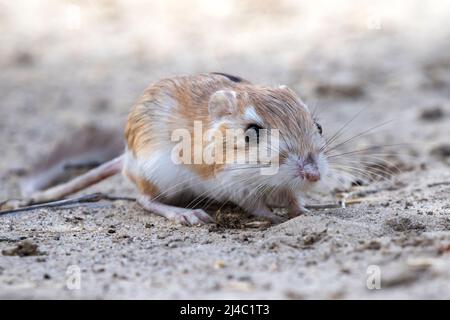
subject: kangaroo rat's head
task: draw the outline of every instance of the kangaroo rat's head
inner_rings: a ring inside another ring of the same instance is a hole
[[[312,186],[324,177],[328,167],[326,159],[323,153],[324,140],[321,126],[314,120],[307,107],[293,91],[284,86],[273,88],[249,86],[242,86],[232,90],[221,90],[213,94],[209,102],[209,111],[215,130],[219,130],[223,133],[228,129],[237,129],[244,133],[245,139],[238,141],[234,148],[238,158],[237,164],[226,161],[222,170],[247,182],[254,182],[259,185],[302,190]],[[259,154],[256,163],[252,160],[255,153]],[[246,156],[245,161],[239,160],[239,155]],[[228,136],[225,142],[229,142],[231,136]]]

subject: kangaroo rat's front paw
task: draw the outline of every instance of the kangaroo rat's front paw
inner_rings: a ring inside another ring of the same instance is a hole
[[[270,222],[274,225],[279,224],[283,222],[286,222],[284,221],[286,220],[281,217],[274,214],[271,215],[266,217],[266,218],[270,220]]]
[[[252,214],[255,216],[259,217],[263,217],[269,220],[273,224],[279,224],[285,221],[284,220],[284,219],[278,216],[271,211],[267,206],[263,205],[261,205],[256,209],[252,211]]]
[[[294,218],[303,214],[310,212],[311,211],[302,206],[296,206],[298,207],[293,207],[289,208],[288,215],[289,213],[289,218]]]

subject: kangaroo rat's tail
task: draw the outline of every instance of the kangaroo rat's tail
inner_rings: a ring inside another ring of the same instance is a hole
[[[124,155],[121,155],[67,182],[53,187],[46,190],[37,192],[31,195],[31,203],[38,203],[52,201],[61,199],[66,196],[84,189],[103,180],[120,172],[122,168]]]

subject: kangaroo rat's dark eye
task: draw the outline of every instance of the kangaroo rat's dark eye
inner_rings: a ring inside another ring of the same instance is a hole
[[[259,143],[259,130],[263,129],[262,127],[256,124],[251,124],[247,127],[246,132],[248,132],[250,134],[255,134],[256,132],[257,143]],[[250,136],[247,134],[246,133],[245,139],[246,143],[249,143],[250,139]],[[250,132],[253,131],[254,129],[254,132]]]
[[[315,124],[317,128],[320,135],[322,135],[322,126],[318,123],[316,122]]]

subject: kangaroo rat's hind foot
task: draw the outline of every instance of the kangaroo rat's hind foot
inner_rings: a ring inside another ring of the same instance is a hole
[[[167,205],[153,200],[148,196],[144,195],[140,195],[137,199],[138,203],[145,209],[153,213],[157,214],[166,218],[172,220],[176,221],[184,225],[198,225],[208,223],[213,223],[214,221],[206,212],[200,209],[186,209],[178,207]]]
[[[263,205],[260,206],[253,210],[250,210],[252,215],[259,217],[263,217],[269,219],[272,223],[273,224],[278,224],[284,222],[284,219],[283,219],[272,212],[267,206]]]
[[[111,160],[91,170],[86,173],[60,185],[55,186],[49,189],[32,194],[31,199],[31,203],[38,203],[63,199],[64,197],[82,190],[88,187],[120,172],[123,165],[123,155]]]

